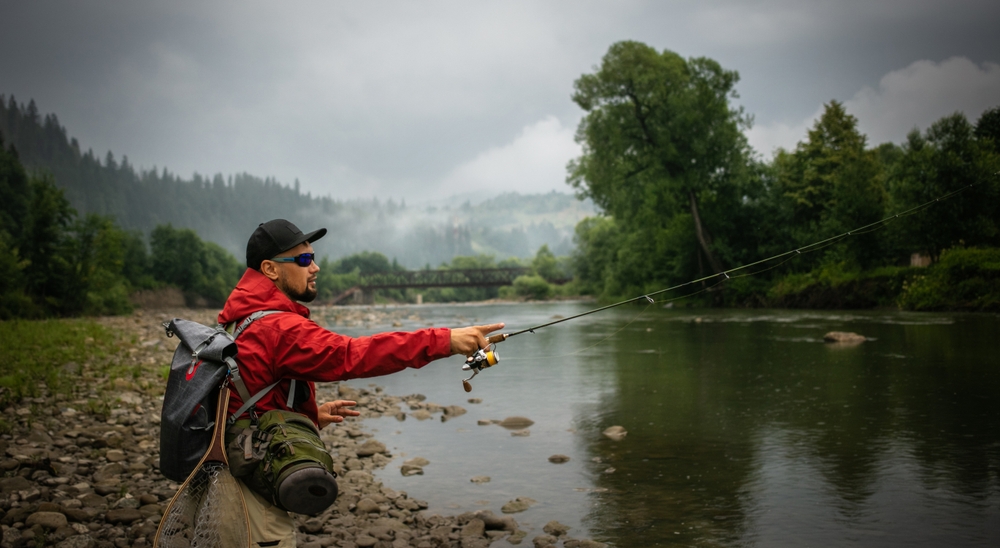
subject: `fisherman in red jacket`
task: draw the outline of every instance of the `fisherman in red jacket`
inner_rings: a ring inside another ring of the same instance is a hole
[[[275,408],[303,413],[321,428],[359,413],[351,408],[356,402],[341,400],[317,405],[314,383],[386,375],[408,368],[420,368],[434,360],[458,354],[469,355],[488,346],[486,334],[504,328],[502,323],[453,329],[443,328],[423,329],[412,332],[396,332],[353,338],[331,332],[309,319],[310,310],[301,304],[311,302],[317,296],[316,277],[319,270],[311,244],[326,234],[325,228],[305,234],[288,220],[276,219],[261,224],[250,237],[247,247],[247,270],[230,295],[217,321],[222,325],[241,322],[257,311],[282,311],[257,318],[239,337],[238,366],[248,392],[253,395],[275,382],[280,382],[254,405],[258,415]],[[261,546],[295,546],[295,527],[289,515],[249,489],[241,481],[250,517],[253,540]],[[236,413],[244,403],[234,391],[228,413]]]

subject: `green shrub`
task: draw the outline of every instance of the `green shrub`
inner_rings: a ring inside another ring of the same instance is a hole
[[[537,275],[520,276],[515,279],[513,285],[515,294],[522,297],[533,300],[543,300],[549,298],[553,293],[552,285],[548,283],[545,279]]]
[[[993,311],[1000,310],[1000,249],[992,248],[954,248],[942,252],[939,262],[926,269],[926,274],[915,278],[904,286],[898,300],[899,306],[904,309],[913,310],[950,310]]]

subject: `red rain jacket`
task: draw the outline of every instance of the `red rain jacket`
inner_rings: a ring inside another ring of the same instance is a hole
[[[241,322],[253,312],[265,310],[281,310],[289,313],[271,314],[257,319],[239,336],[237,362],[249,393],[253,395],[278,380],[283,380],[254,406],[259,414],[272,409],[285,409],[291,379],[306,381],[309,393],[308,397],[294,403],[295,410],[308,416],[318,425],[318,413],[314,382],[329,382],[391,374],[409,367],[419,368],[434,360],[450,356],[450,330],[446,328],[423,329],[413,332],[394,332],[365,337],[352,338],[331,332],[309,319],[310,309],[289,299],[270,279],[253,269],[247,269],[218,316],[219,323]],[[229,405],[229,414],[235,413],[244,403],[234,390]]]

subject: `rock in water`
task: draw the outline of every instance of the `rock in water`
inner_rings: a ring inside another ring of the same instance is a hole
[[[401,468],[401,473],[403,476],[422,475],[425,473],[422,467],[418,466],[404,464]]]
[[[549,462],[559,464],[567,462],[570,460],[570,457],[565,455],[559,454],[555,454],[548,458]]]
[[[386,453],[386,446],[382,443],[374,439],[370,439],[356,449],[356,454],[360,457],[368,457],[378,453]]]
[[[517,498],[503,505],[501,509],[503,513],[508,514],[521,512],[526,510],[531,506],[538,502],[528,497],[517,497]]]
[[[517,430],[527,428],[534,424],[534,421],[525,417],[513,416],[515,417],[508,417],[499,423],[501,427]]]
[[[628,434],[624,427],[616,425],[617,426],[612,426],[603,431],[603,435],[614,441],[620,441]]]
[[[407,465],[421,467],[427,466],[431,462],[426,459],[418,456],[419,457],[414,457],[405,461],[403,465]]]
[[[833,331],[835,332],[830,332],[824,335],[824,341],[827,342],[836,343],[857,344],[868,340],[862,335],[851,332],[843,332]]]
[[[554,520],[549,522],[543,527],[543,531],[548,534],[553,535],[559,537],[566,535],[569,529],[569,527]]]

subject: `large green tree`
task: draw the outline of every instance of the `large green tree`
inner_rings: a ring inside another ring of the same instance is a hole
[[[965,188],[960,194],[935,204],[920,214],[909,217],[899,228],[899,253],[926,252],[936,259],[944,249],[959,245],[995,247],[1000,246],[1000,185],[997,175],[1000,170],[1000,155],[996,148],[996,108],[986,112],[975,130],[963,114],[957,113],[935,122],[923,133],[912,131],[903,147],[903,155],[891,170],[890,183],[892,210],[898,212],[927,202],[950,192]]]
[[[883,217],[886,199],[883,175],[877,150],[866,150],[866,137],[857,129],[857,119],[846,112],[841,102],[831,101],[804,140],[791,152],[779,151],[774,160],[776,198],[783,203],[783,217],[794,246],[806,245],[877,221]],[[849,245],[833,251],[840,259],[852,259],[856,265],[870,266],[882,256],[877,234],[868,234],[851,241]]]
[[[583,75],[576,81],[573,99],[586,113],[577,130],[576,140],[582,145],[584,155],[570,163],[568,182],[618,221],[619,226],[653,253],[663,250],[664,231],[677,232],[676,216],[687,212],[696,247],[715,273],[723,270],[711,224],[704,215],[704,205],[729,192],[746,164],[748,147],[742,131],[750,120],[730,104],[739,75],[706,58],[685,59],[672,51],[659,52],[643,43],[624,41],[612,45],[595,73]]]

